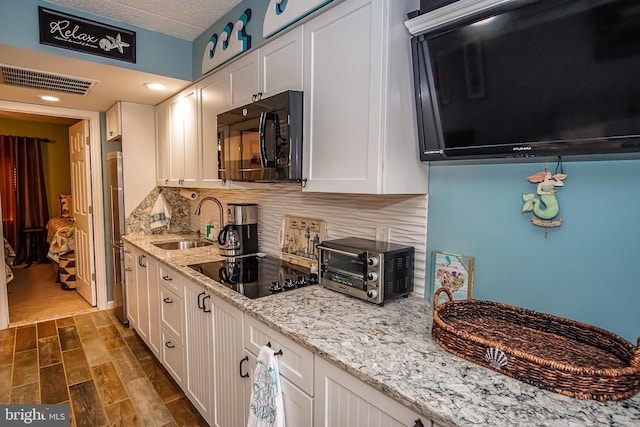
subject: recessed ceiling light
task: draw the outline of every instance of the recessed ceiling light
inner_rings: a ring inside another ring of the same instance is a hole
[[[146,83],[143,85],[152,90],[161,91],[166,89],[166,86],[160,83]]]
[[[54,102],[58,102],[59,100],[59,98],[53,96],[45,95],[40,97],[42,100]]]

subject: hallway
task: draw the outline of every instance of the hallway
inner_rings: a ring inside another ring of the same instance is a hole
[[[96,426],[207,426],[183,393],[133,330],[122,326],[117,320],[113,312],[109,310],[71,316],[0,330],[0,403],[7,404],[33,403],[70,404],[71,426],[85,427]]]
[[[62,291],[60,283],[56,283],[56,276],[53,264],[41,264],[35,263],[26,269],[24,264],[11,267],[15,277],[7,286],[9,313],[9,326],[13,327],[31,323],[85,313],[99,310],[93,307],[75,291]]]

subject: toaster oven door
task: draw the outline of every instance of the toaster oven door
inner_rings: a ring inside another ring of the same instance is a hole
[[[351,288],[350,291],[357,292],[356,296],[362,297],[361,292],[366,294],[367,286],[367,260],[368,256],[366,251],[358,253],[344,251],[332,248],[319,246],[320,252],[320,267],[321,279],[320,283],[329,287],[337,288],[336,285],[341,285],[338,290],[346,291],[343,287]]]

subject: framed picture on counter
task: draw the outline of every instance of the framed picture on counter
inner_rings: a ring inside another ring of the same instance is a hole
[[[436,251],[432,252],[433,280],[433,294],[439,289],[443,287],[448,289],[452,294],[455,299],[472,299],[472,291],[473,267],[474,257],[450,253]],[[441,295],[440,298],[446,298],[446,296]]]

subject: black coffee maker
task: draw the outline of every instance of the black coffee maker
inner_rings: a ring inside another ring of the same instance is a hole
[[[222,228],[218,236],[219,250],[220,255],[231,257],[257,253],[258,251],[258,234],[257,230],[258,214],[258,205],[245,203],[229,203],[227,209],[228,223]]]

